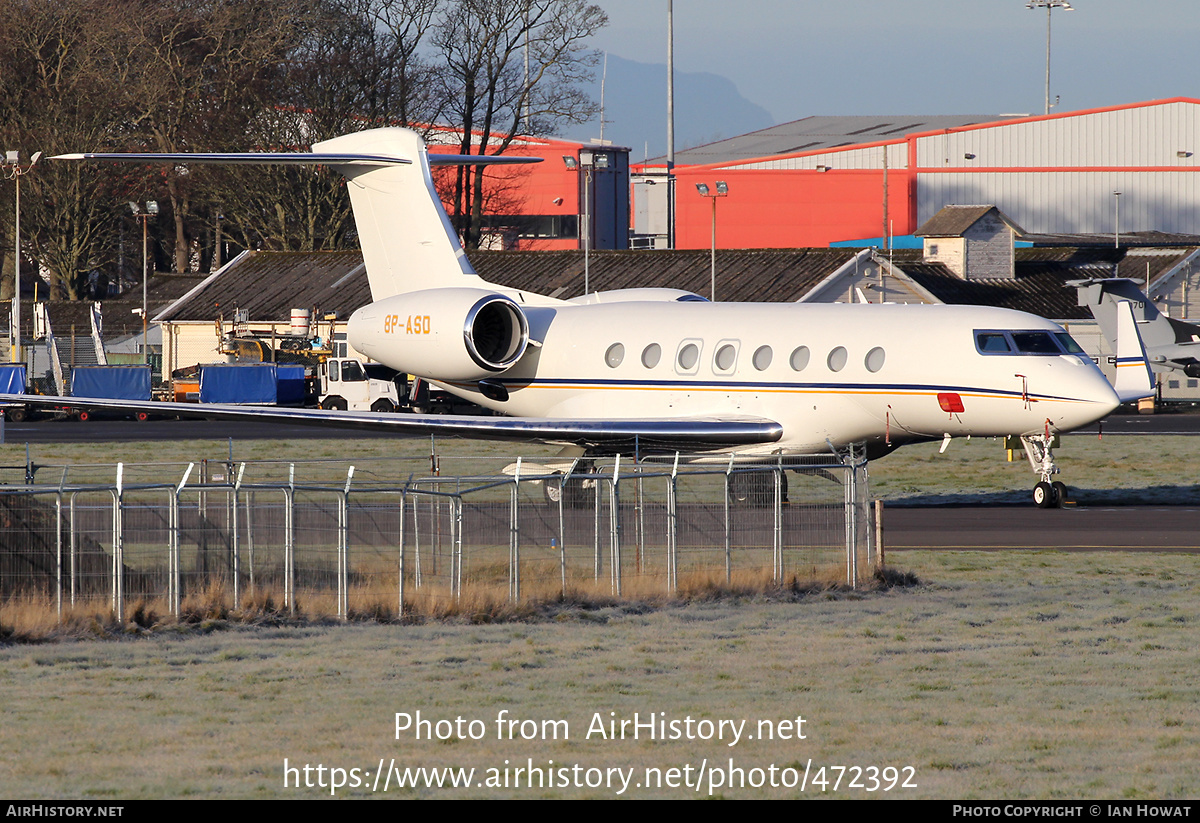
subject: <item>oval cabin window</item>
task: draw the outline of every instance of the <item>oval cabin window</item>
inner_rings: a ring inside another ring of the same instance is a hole
[[[699,350],[697,345],[693,343],[688,343],[679,350],[677,360],[679,368],[684,371],[689,371],[694,370],[698,362]]]
[[[810,357],[810,349],[806,346],[800,346],[793,351],[789,360],[791,368],[797,372],[802,371],[807,367]]]
[[[847,350],[843,347],[839,346],[831,350],[827,359],[827,364],[829,369],[834,372],[840,372],[845,366],[848,359],[848,355]]]
[[[762,346],[755,351],[752,360],[754,366],[757,370],[762,371],[768,368],[772,361],[773,352],[770,346]]]
[[[607,350],[605,356],[606,363],[610,368],[615,368],[623,363],[624,353],[624,346],[620,343],[613,343]]]
[[[883,347],[873,347],[867,354],[864,362],[868,371],[872,373],[877,373],[882,369],[886,356]]]
[[[736,360],[736,348],[732,345],[727,344],[722,346],[718,349],[714,358],[714,365],[718,371],[728,371],[732,369]]]
[[[641,357],[641,361],[644,367],[649,368],[654,368],[660,362],[661,356],[661,346],[656,343],[652,343],[643,350]]]

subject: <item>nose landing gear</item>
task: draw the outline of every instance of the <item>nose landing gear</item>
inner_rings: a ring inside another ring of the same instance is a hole
[[[1033,470],[1041,478],[1033,490],[1033,502],[1040,508],[1059,508],[1068,500],[1069,489],[1063,482],[1052,480],[1052,476],[1060,472],[1054,460],[1053,449],[1058,436],[1051,434],[1048,420],[1045,432],[1039,435],[1023,435],[1020,439]]]

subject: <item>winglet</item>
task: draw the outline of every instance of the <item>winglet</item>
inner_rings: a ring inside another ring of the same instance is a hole
[[[1133,316],[1132,303],[1120,300],[1117,304],[1117,341],[1115,362],[1116,370],[1114,388],[1121,402],[1129,402],[1154,395],[1154,379],[1147,358],[1146,352]]]

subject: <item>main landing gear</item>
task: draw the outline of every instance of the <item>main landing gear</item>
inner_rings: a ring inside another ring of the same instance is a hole
[[[1033,470],[1041,478],[1033,490],[1033,501],[1040,508],[1059,508],[1068,500],[1069,488],[1062,482],[1052,480],[1052,476],[1060,472],[1054,461],[1053,450],[1056,436],[1052,435],[1047,424],[1045,433],[1040,435],[1022,435],[1021,441]]]

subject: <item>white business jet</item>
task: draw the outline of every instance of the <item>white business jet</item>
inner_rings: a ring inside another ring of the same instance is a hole
[[[488,283],[472,269],[430,179],[432,165],[523,162],[519,159],[428,154],[420,136],[406,129],[386,128],[350,134],[314,145],[311,154],[79,154],[60,158],[135,162],[324,164],[346,176],[374,302],[351,315],[347,338],[358,352],[507,416],[496,417],[404,415],[300,409],[45,398],[47,403],[248,419],[264,419],[491,439],[529,440],[563,445],[564,457],[677,450],[701,459],[737,452],[742,461],[769,461],[861,444],[875,457],[906,443],[970,436],[1020,436],[1040,477],[1033,496],[1040,506],[1056,506],[1063,494],[1050,448],[1054,435],[1099,421],[1119,404],[1114,388],[1060,325],[1029,314],[997,308],[948,305],[712,303],[694,294],[671,289],[637,289],[594,293],[566,301]]]

